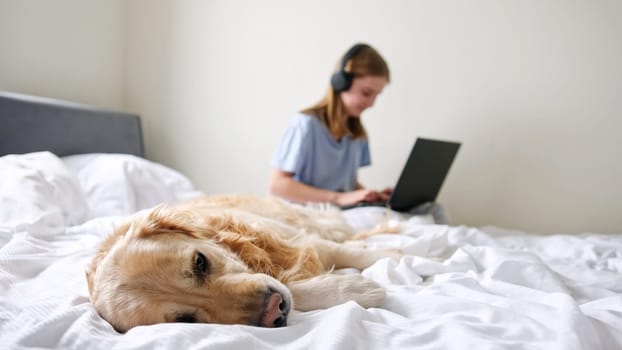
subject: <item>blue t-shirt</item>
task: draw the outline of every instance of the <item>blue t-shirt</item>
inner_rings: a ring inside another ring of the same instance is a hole
[[[290,172],[294,174],[293,178],[298,181],[319,188],[342,192],[354,190],[356,185],[357,171],[359,167],[370,165],[369,145],[365,139],[353,139],[345,135],[339,143],[334,139],[325,125],[316,117],[298,113],[291,121],[274,154],[271,165],[276,168],[286,172]]]

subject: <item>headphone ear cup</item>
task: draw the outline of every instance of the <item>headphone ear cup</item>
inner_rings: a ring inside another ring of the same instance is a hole
[[[349,89],[352,83],[352,76],[350,73],[342,72],[344,71],[340,71],[335,73],[331,76],[331,84],[335,92],[341,92],[345,91]]]

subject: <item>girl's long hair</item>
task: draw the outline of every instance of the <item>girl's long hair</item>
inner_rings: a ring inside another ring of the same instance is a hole
[[[304,114],[316,116],[328,129],[336,140],[341,140],[342,137],[348,136],[353,139],[362,138],[367,138],[367,134],[360,118],[352,118],[346,114],[339,92],[335,92],[330,84],[325,96],[319,102],[312,106],[301,111]],[[353,75],[353,78],[364,76],[378,76],[386,78],[388,83],[390,80],[390,72],[386,62],[379,52],[370,46],[362,46],[355,54],[345,65],[344,71]],[[337,69],[340,69],[343,60],[340,60],[337,65]]]

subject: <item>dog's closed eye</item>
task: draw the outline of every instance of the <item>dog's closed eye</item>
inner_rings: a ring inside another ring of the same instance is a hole
[[[196,315],[192,313],[182,313],[184,314],[180,314],[175,318],[175,322],[186,323],[195,323],[197,322]]]

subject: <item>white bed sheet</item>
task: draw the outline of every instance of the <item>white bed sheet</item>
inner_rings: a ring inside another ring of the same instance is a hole
[[[52,230],[12,222],[0,224],[0,347],[9,349],[30,348],[69,349],[151,349],[160,348],[195,349],[507,349],[622,349],[622,235],[593,234],[537,236],[490,227],[481,229],[430,224],[427,217],[402,218],[402,233],[378,235],[367,239],[368,246],[398,248],[409,254],[399,261],[385,258],[360,273],[386,286],[389,298],[382,308],[364,309],[352,301],[329,309],[310,312],[293,312],[287,327],[275,329],[240,326],[197,324],[164,324],[136,327],[124,334],[116,333],[110,325],[99,317],[89,302],[84,271],[102,239],[126,214],[91,217],[79,224],[67,224],[60,229],[55,221]],[[375,224],[382,215],[380,208],[358,208],[347,212],[346,217],[354,227],[364,228]],[[185,185],[168,194],[174,197],[186,198],[198,193]],[[351,269],[341,273],[359,273]]]

